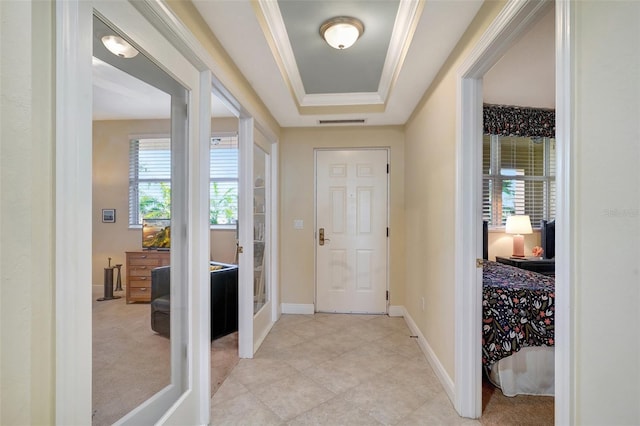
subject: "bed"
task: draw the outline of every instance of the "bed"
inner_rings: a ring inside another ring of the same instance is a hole
[[[486,251],[483,269],[483,284],[482,363],[489,378],[493,384],[499,387],[506,396],[514,396],[519,394],[552,396],[554,392],[554,330],[555,308],[555,278],[488,260]],[[543,232],[547,232],[544,241],[548,248],[554,244],[554,236],[543,226]],[[484,227],[485,235],[488,230]]]

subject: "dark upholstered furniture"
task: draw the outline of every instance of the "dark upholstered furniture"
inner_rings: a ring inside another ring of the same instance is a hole
[[[238,265],[225,264],[211,261],[211,266],[218,265],[223,268],[210,272],[211,298],[211,340],[218,338],[236,331],[238,327]],[[151,273],[151,326],[152,330],[166,337],[170,337],[170,266],[154,268]]]
[[[483,221],[483,258],[484,260],[488,260],[488,221],[484,220],[486,221]]]
[[[551,259],[555,258],[555,220],[551,221],[541,220],[541,245],[543,249],[543,257],[546,259]]]

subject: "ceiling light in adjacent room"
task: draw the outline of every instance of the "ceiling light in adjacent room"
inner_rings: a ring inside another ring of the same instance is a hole
[[[352,17],[334,17],[324,22],[320,27],[320,34],[331,47],[341,50],[348,48],[353,45],[364,32],[364,24],[359,20]]]
[[[121,37],[114,35],[107,35],[100,38],[105,47],[113,54],[122,58],[132,58],[136,56],[139,52],[134,47]]]

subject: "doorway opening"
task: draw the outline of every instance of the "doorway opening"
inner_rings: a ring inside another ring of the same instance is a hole
[[[463,417],[480,418],[482,407],[481,385],[482,381],[480,331],[481,327],[482,269],[476,267],[476,259],[482,258],[481,193],[481,133],[477,130],[482,128],[482,78],[511,45],[534,23],[553,6],[552,2],[509,2],[479,42],[459,71],[459,104],[458,173],[457,218],[456,253],[462,265],[456,273],[456,347],[461,349],[456,351],[456,408]],[[568,27],[564,21],[569,14],[566,7],[556,5],[557,16],[556,55],[558,59],[555,74],[566,77],[558,80],[556,99],[563,99],[567,92],[566,60]],[[556,331],[556,372],[569,367],[566,349],[562,340],[568,338],[567,315],[559,309]],[[555,414],[556,421],[561,421],[568,415],[567,396],[567,379],[555,374],[556,389]],[[566,213],[562,205],[563,195],[569,189],[564,187],[566,170],[559,169],[557,215],[560,220]],[[559,134],[563,134],[568,104],[558,104],[558,118],[556,126]],[[558,164],[563,164],[563,157],[566,153],[562,145],[569,140],[558,139]],[[560,237],[557,241],[559,259],[563,258],[565,244]],[[562,280],[566,273],[561,263],[557,263],[556,269]],[[474,244],[469,244],[466,236],[470,236]],[[568,296],[561,287],[558,292]],[[568,230],[562,230],[563,236],[567,235]]]

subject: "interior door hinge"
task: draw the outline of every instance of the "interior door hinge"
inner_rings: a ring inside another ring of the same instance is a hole
[[[390,164],[387,164],[387,174],[391,173],[390,172]]]
[[[386,300],[389,301],[389,292],[387,289],[386,294]]]
[[[388,239],[389,236],[389,227],[387,227],[386,230],[386,235]]]
[[[484,260],[479,258],[477,258],[476,261],[476,267],[478,268],[482,268],[484,263]]]

